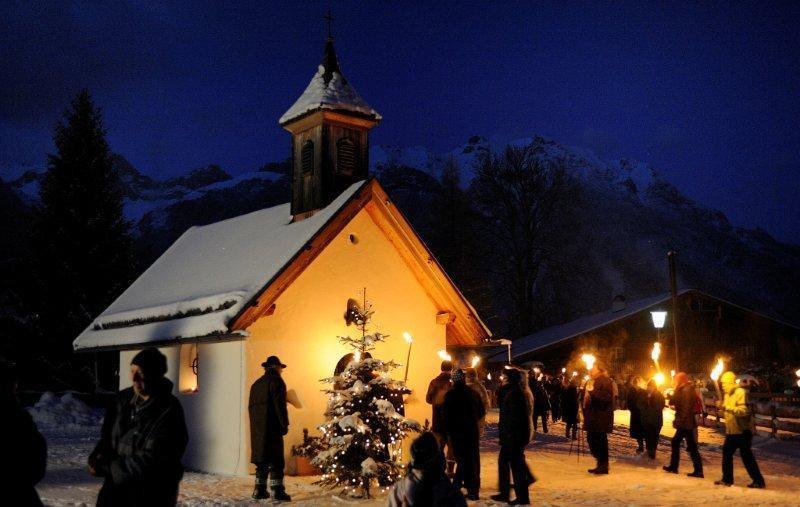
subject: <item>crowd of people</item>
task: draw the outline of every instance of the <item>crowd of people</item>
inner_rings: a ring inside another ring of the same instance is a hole
[[[703,464],[698,448],[698,424],[706,415],[703,398],[687,374],[681,371],[674,376],[673,387],[666,400],[654,379],[647,381],[638,376],[631,376],[621,388],[600,362],[595,362],[586,378],[580,379],[576,374],[548,376],[537,366],[528,371],[507,366],[493,395],[487,391],[472,368],[454,370],[451,362],[443,361],[439,375],[431,381],[426,398],[432,409],[432,431],[417,440],[437,447],[438,460],[425,459],[425,463],[436,463],[436,470],[426,469],[431,478],[427,484],[437,484],[442,497],[434,505],[462,505],[461,489],[466,489],[466,499],[477,500],[480,487],[480,457],[478,445],[491,399],[499,410],[498,492],[490,498],[513,505],[526,505],[530,503],[529,488],[536,480],[525,460],[525,448],[538,432],[549,433],[548,422],[564,421],[566,439],[577,440],[579,429],[585,431],[588,447],[597,464],[587,472],[598,475],[610,474],[608,436],[613,431],[614,411],[620,407],[630,411],[629,435],[637,444],[635,451],[654,461],[664,420],[663,411],[667,404],[674,409],[674,433],[671,443],[669,464],[663,467],[664,472],[677,474],[683,442],[694,467],[687,477],[704,478]],[[751,480],[749,488],[765,488],[765,482],[751,450],[755,422],[745,387],[736,384],[734,372],[726,372],[721,378],[723,397],[717,404],[725,419],[726,435],[723,450],[722,478],[714,484],[728,486],[733,484],[733,455],[738,449]],[[410,488],[406,482],[413,481],[419,486],[418,477],[425,476],[412,460],[408,478],[399,484],[390,499],[390,505],[432,505],[416,498],[417,493],[426,499],[432,498],[425,488]],[[435,450],[426,448],[426,457]],[[412,456],[419,447],[412,446]]]
[[[450,361],[443,361],[439,375],[431,381],[425,399],[432,407],[431,428],[413,441],[406,475],[392,489],[387,500],[390,506],[435,505],[466,505],[466,500],[478,500],[481,486],[480,443],[491,403],[499,409],[498,492],[490,498],[513,505],[529,505],[529,488],[536,480],[525,459],[525,449],[534,438],[540,422],[543,433],[549,432],[548,421],[564,421],[566,439],[577,440],[582,429],[597,465],[587,472],[599,475],[609,474],[608,434],[613,430],[614,410],[621,405],[630,411],[629,435],[637,443],[636,452],[655,460],[663,419],[663,410],[667,402],[675,411],[669,464],[663,467],[665,472],[677,474],[682,442],[693,462],[692,479],[705,477],[697,442],[697,424],[705,409],[703,399],[686,373],[677,373],[667,401],[653,379],[647,382],[635,375],[620,389],[598,360],[583,380],[574,375],[547,376],[537,366],[529,371],[507,366],[496,389],[486,389],[474,368],[456,369]],[[172,393],[172,383],[166,378],[167,358],[153,347],[136,354],[130,364],[131,387],[120,391],[105,415],[99,442],[88,458],[88,472],[104,479],[96,505],[176,505],[183,470],[181,459],[189,439],[180,402]],[[283,485],[284,453],[283,438],[290,426],[286,406],[286,386],[280,375],[286,366],[272,355],[262,364],[266,373],[252,385],[249,401],[252,461],[257,467],[253,499],[291,500]],[[12,367],[0,360],[0,403],[6,416],[1,422],[10,439],[9,456],[0,476],[10,479],[8,493],[14,505],[41,505],[34,486],[44,475],[46,464],[46,442],[16,398],[16,378]],[[717,405],[725,420],[726,435],[722,451],[722,477],[714,483],[725,487],[733,484],[733,457],[737,449],[752,481],[748,488],[766,487],[751,447],[755,424],[747,389],[736,383],[736,376],[730,370],[720,376],[722,398]]]

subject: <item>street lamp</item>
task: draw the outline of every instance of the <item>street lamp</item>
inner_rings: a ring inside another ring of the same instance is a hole
[[[653,325],[657,330],[658,341],[660,341],[660,331],[664,326],[667,314],[667,311],[650,311],[651,314]]]

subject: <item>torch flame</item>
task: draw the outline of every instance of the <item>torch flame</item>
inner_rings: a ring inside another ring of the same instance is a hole
[[[487,378],[488,380],[492,380],[492,378],[491,373],[487,373]]]
[[[445,349],[440,349],[437,353],[440,359],[444,361],[452,361],[452,357],[447,353]]]
[[[581,358],[584,363],[585,363],[587,370],[591,370],[593,367],[596,360],[595,356],[590,354],[583,354]]]
[[[800,377],[800,369],[798,369],[795,373],[797,377]]]
[[[480,356],[476,356],[478,355],[472,357],[471,364],[472,368],[474,368],[479,364],[481,360]]]
[[[724,363],[722,359],[718,358],[717,362],[710,374],[711,379],[715,382],[718,380],[723,371],[724,367]]]
[[[655,342],[652,349],[651,354],[651,359],[655,362],[657,363],[660,357],[661,353],[661,346],[659,342]]]
[[[572,377],[576,377],[578,376],[578,372],[577,371],[573,371],[572,373]]]
[[[561,370],[562,374],[566,373],[566,368],[564,367],[563,366]]]
[[[653,379],[658,387],[659,386],[663,385],[665,381],[665,377],[663,373],[659,372],[653,377]]]
[[[406,342],[408,343],[412,343],[413,339],[411,334],[406,331],[404,331],[403,334],[403,336]]]

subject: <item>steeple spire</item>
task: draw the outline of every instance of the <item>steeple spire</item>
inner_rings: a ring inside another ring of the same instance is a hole
[[[332,22],[334,19],[332,15],[330,10],[329,9],[327,13],[324,17],[324,20],[325,18],[327,22],[328,36],[328,40],[332,40],[333,39],[332,32]]]

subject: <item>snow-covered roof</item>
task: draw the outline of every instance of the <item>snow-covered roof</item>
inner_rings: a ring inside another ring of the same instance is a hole
[[[121,295],[74,340],[75,350],[109,347],[120,348],[154,342],[229,334],[229,323],[257,293],[268,284],[366,182],[362,181],[353,184],[329,205],[310,217],[293,223],[289,203],[258,211],[205,226],[190,228]]]
[[[333,40],[329,38],[326,45],[325,56],[304,92],[297,100],[279,119],[279,124],[284,125],[307,114],[321,109],[354,112],[375,120],[381,120],[381,115],[365,102],[342,74],[333,46]]]

